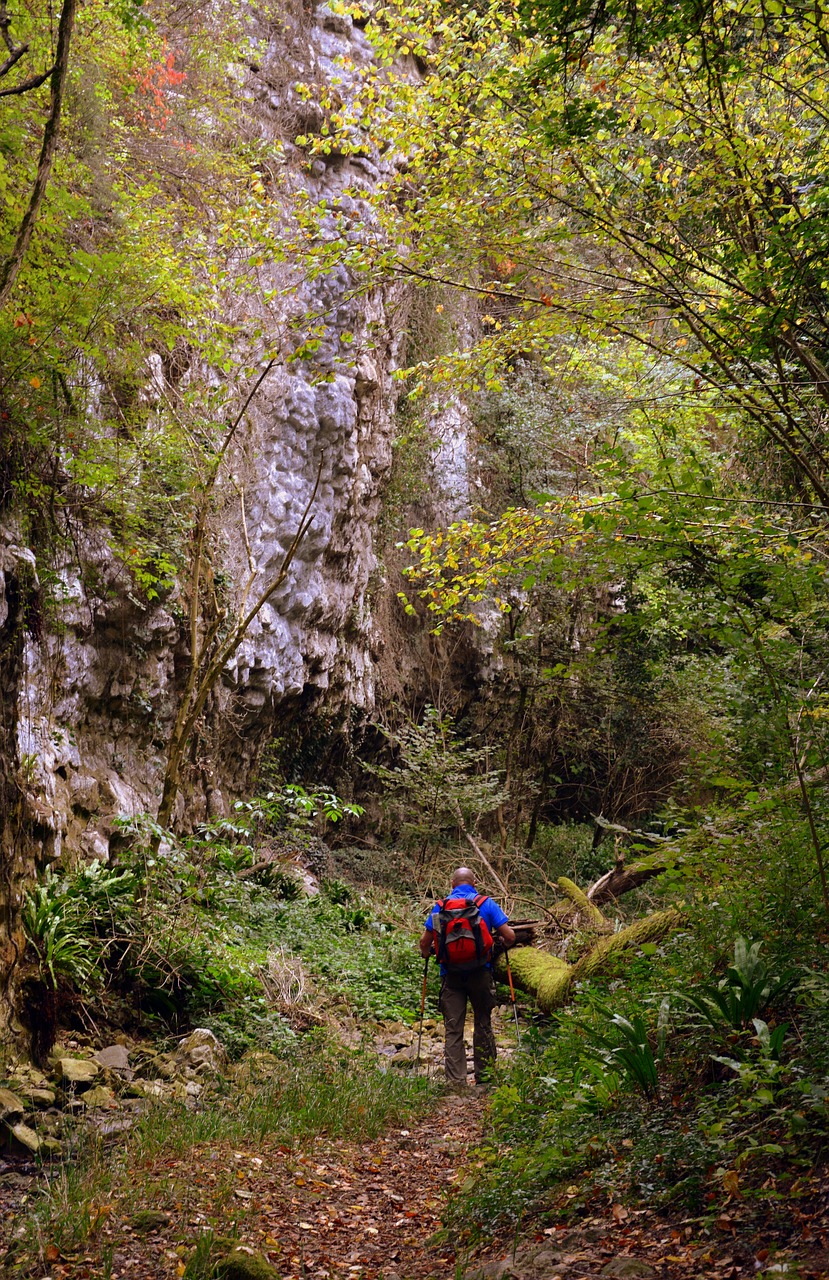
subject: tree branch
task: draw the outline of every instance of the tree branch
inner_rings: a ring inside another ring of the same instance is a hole
[[[54,74],[55,68],[53,67],[41,74],[33,76],[17,85],[4,89],[0,89],[0,97],[19,95],[39,87]],[[0,75],[6,74],[0,68]]]
[[[0,275],[0,309],[6,304],[22,264],[48,184],[57,143],[64,92],[68,73],[70,47],[78,0],[64,0],[58,31],[56,59],[51,75],[50,109],[44,132],[37,173],[27,210],[22,220],[14,248]]]

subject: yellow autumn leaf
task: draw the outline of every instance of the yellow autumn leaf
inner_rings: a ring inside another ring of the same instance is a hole
[[[41,379],[36,376],[32,376],[29,380],[30,385],[37,390],[41,385]]]

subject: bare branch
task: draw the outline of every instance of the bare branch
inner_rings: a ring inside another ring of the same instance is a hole
[[[39,87],[54,73],[54,67],[40,75],[34,76],[16,86],[4,89],[0,89],[0,97],[19,95]]]
[[[0,66],[0,77],[5,76],[25,53],[28,52],[29,47],[28,43],[17,47],[10,46],[10,52],[9,56]]]

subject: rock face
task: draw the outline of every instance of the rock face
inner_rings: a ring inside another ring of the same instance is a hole
[[[408,673],[424,671],[429,640],[416,639],[395,597],[393,553],[382,563],[383,544],[408,525],[461,514],[468,510],[476,466],[464,410],[452,403],[431,422],[430,509],[381,525],[397,427],[396,368],[408,357],[403,345],[407,299],[397,287],[355,297],[347,271],[339,268],[285,292],[285,265],[261,267],[262,285],[282,300],[257,316],[269,350],[289,324],[308,313],[324,317],[314,368],[300,361],[275,364],[252,403],[228,471],[227,517],[219,534],[220,568],[237,596],[252,563],[257,568],[252,597],[274,578],[306,510],[312,519],[284,581],[263,606],[208,702],[173,820],[180,827],[222,815],[247,787],[263,747],[291,714],[377,710],[378,687],[389,701],[402,697]],[[12,760],[26,761],[25,836],[33,852],[19,872],[21,883],[61,855],[107,861],[118,840],[115,818],[157,812],[169,737],[177,708],[188,644],[180,593],[146,608],[126,587],[101,531],[88,530],[86,541],[67,548],[62,562],[48,565],[55,600],[46,625],[21,632],[19,659],[5,684],[15,685]],[[309,159],[292,140],[321,128],[321,107],[300,88],[334,82],[343,97],[372,54],[366,37],[349,17],[305,5],[296,15],[252,31],[248,78],[242,89],[250,116],[265,141],[279,142],[284,160],[278,186],[286,206],[303,194],[358,223],[372,217],[363,196],[382,177],[379,158],[365,154]],[[0,633],[26,579],[35,590],[41,568],[14,528],[0,522]],[[246,537],[229,476],[245,494]],[[466,681],[475,662],[457,648]]]
[[[387,290],[355,298],[347,271],[337,268],[311,282],[297,280],[279,315],[264,311],[260,318],[272,341],[296,317],[310,313],[325,317],[314,369],[301,362],[275,364],[250,407],[246,434],[240,434],[231,472],[245,493],[247,542],[230,494],[222,544],[227,579],[237,587],[255,563],[254,595],[274,577],[306,510],[312,518],[284,582],[263,607],[207,706],[204,749],[187,778],[176,818],[191,823],[226,812],[230,799],[244,790],[261,748],[287,710],[324,705],[327,712],[347,705],[373,711],[384,627],[371,603],[382,573],[378,565],[378,520],[391,465],[397,395],[392,375],[406,353],[401,350],[405,297]],[[155,812],[187,643],[179,598],[146,608],[127,591],[102,534],[90,532],[87,543],[48,569],[58,580],[56,623],[24,634],[17,693],[16,756],[27,761],[26,819],[45,863],[65,852],[107,860],[115,816]],[[301,192],[358,222],[371,216],[362,196],[381,176],[374,158],[333,154],[311,162],[292,142],[299,129],[312,133],[322,125],[321,108],[299,88],[334,81],[343,96],[372,53],[366,37],[348,16],[335,15],[322,4],[309,22],[306,7],[274,33],[274,24],[251,35],[256,52],[243,93],[263,139],[280,142],[284,159],[281,196],[289,205]],[[452,407],[436,427],[435,478],[437,489],[466,497],[468,459],[461,412]],[[36,585],[38,565],[13,528],[0,528],[0,626],[10,607],[21,566]],[[263,286],[285,286],[285,266],[262,267]]]

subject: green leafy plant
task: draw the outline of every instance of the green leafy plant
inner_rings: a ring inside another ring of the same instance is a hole
[[[78,909],[78,904],[61,891],[60,882],[48,872],[44,883],[35,885],[26,896],[22,914],[26,939],[37,955],[42,976],[48,974],[52,984],[56,989],[59,977],[66,977],[82,987],[88,984],[96,970],[97,960],[88,931],[88,921]]]
[[[22,916],[27,940],[37,955],[42,972],[47,973],[54,987],[62,975],[82,989],[101,978],[100,963],[111,941],[122,929],[136,886],[136,879],[129,869],[114,870],[97,859],[62,878],[48,869],[42,882],[33,886],[26,896]]]
[[[649,1099],[657,1096],[659,1091],[658,1066],[665,1054],[670,1004],[667,998],[662,1001],[659,1012],[656,1051],[651,1046],[649,1029],[644,1017],[638,1012],[627,1017],[619,1013],[612,1013],[601,1005],[595,1006],[614,1030],[602,1032],[583,1022],[578,1023],[591,1042],[591,1055],[608,1069],[617,1081],[621,1075]]]
[[[493,813],[504,801],[507,795],[498,772],[492,768],[489,750],[485,747],[475,747],[460,737],[450,716],[442,716],[435,707],[427,707],[420,723],[407,719],[396,729],[380,724],[376,726],[394,751],[395,764],[388,766],[373,762],[363,762],[363,768],[383,784],[386,791],[384,805],[394,824],[418,846],[421,860],[443,832],[474,829],[483,816]]]
[[[285,784],[282,788],[270,790],[262,796],[249,800],[238,800],[233,807],[239,815],[243,830],[251,831],[268,830],[288,830],[298,833],[309,833],[317,821],[336,823],[347,817],[360,817],[365,810],[357,803],[345,801],[324,785],[312,784],[307,788],[298,784]]]
[[[739,936],[734,942],[734,959],[723,978],[716,984],[702,985],[695,993],[677,992],[675,996],[695,1009],[715,1031],[729,1030],[736,1032],[743,1031],[779,998],[792,989],[795,980],[792,975],[774,976],[760,954],[762,944],[758,941],[749,945],[745,938]]]

